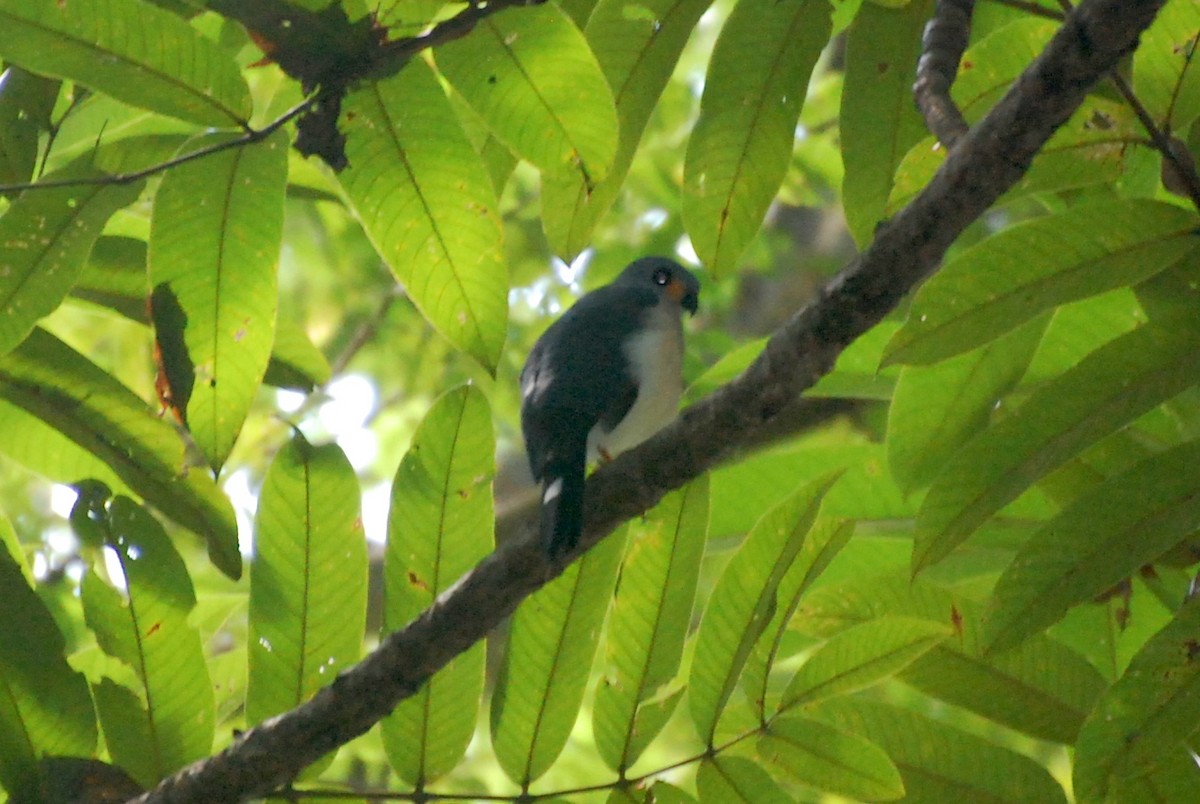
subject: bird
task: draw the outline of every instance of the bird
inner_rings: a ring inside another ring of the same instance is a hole
[[[585,474],[589,462],[606,461],[648,439],[675,418],[683,388],[682,369],[684,350],[682,312],[697,313],[700,285],[693,273],[666,257],[644,257],[631,262],[611,283],[585,294],[543,333],[530,351],[520,375],[521,423],[533,477],[542,484],[539,534],[543,548],[554,559],[574,549],[582,531]]]

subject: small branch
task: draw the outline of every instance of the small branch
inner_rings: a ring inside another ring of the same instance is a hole
[[[255,143],[265,139],[288,122],[306,111],[311,103],[311,99],[306,99],[260,130],[248,129],[241,137],[201,148],[140,170],[117,174],[4,185],[0,185],[0,194],[17,191],[36,190],[77,186],[102,185],[122,185],[132,183],[188,162],[233,148]]]
[[[959,109],[950,96],[950,89],[955,79],[960,61],[968,43],[975,0],[938,0],[934,14],[925,28],[922,41],[923,51],[917,66],[917,77],[913,87],[915,101],[925,120],[928,128],[948,151],[968,132],[968,126]]]
[[[657,436],[598,470],[587,481],[584,535],[576,552],[551,565],[530,530],[530,538],[492,553],[407,626],[385,638],[379,648],[301,706],[250,728],[220,753],[181,770],[135,800],[139,804],[154,802],[231,802],[266,795],[288,783],[304,767],[371,728],[452,659],[481,639],[534,591],[561,573],[570,562],[626,521],[736,452],[829,369],[844,348],[890,313],[907,293],[935,270],[950,243],[1025,174],[1037,152],[1078,107],[1090,88],[1130,52],[1165,0],[1084,0],[998,104],[950,152],[935,176],[911,204],[879,228],[873,245],[828,283],[818,298],[773,334],[761,356],[741,376],[694,405]]]
[[[1163,159],[1174,171],[1174,175],[1179,181],[1180,189],[1189,197],[1196,208],[1200,210],[1200,178],[1197,174],[1195,163],[1186,154],[1186,146],[1182,147],[1183,154],[1174,145],[1172,137],[1157,124],[1136,95],[1126,79],[1119,72],[1113,71],[1109,77],[1119,93],[1134,112],[1147,132],[1153,147],[1161,153]]]

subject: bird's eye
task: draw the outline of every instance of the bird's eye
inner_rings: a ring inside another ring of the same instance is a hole
[[[660,267],[653,275],[653,281],[660,286],[665,286],[670,282],[671,276],[670,272],[666,269]]]

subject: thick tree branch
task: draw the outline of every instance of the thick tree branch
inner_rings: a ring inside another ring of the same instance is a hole
[[[586,523],[580,550],[592,546],[623,521],[648,509],[668,492],[687,483],[739,449],[827,371],[847,344],[879,322],[915,285],[934,270],[951,242],[1024,174],[1038,150],[1079,105],[1088,89],[1132,50],[1164,0],[1086,0],[1068,18],[1051,43],[986,118],[965,135],[926,189],[891,221],[881,226],[871,247],[828,284],[821,296],[776,332],[757,361],[742,376],[690,408],[664,432],[595,473],[589,481]],[[562,571],[566,561],[550,566],[532,539],[491,554],[408,626],[385,639],[380,648],[302,706],[250,729],[222,753],[186,768],[137,800],[141,802],[237,801],[265,794],[290,781],[302,767],[366,731],[455,656],[486,635],[529,594]]]

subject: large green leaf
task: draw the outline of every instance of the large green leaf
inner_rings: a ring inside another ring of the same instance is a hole
[[[903,680],[935,698],[966,708],[1031,736],[1064,743],[1072,743],[1084,719],[1105,686],[1102,677],[1082,656],[1045,636],[1035,636],[1013,651],[992,655],[983,650],[981,604],[969,596],[920,579],[913,581],[899,573],[884,576],[856,574],[848,581],[816,589],[803,599],[793,626],[802,632],[826,638],[853,625],[886,616],[918,617],[955,628],[956,633],[910,665],[900,674]]]
[[[1159,454],[1081,495],[1072,504],[1038,530],[1020,550],[994,590],[986,627],[987,642],[995,649],[1003,649],[1055,622],[1072,606],[1089,601],[1149,564],[1200,528],[1200,480],[1193,471],[1200,461],[1200,441],[1191,441]]]
[[[213,694],[198,631],[187,622],[195,603],[195,595],[185,564],[156,520],[131,499],[119,496],[92,509],[91,516],[102,532],[105,545],[115,555],[124,577],[125,595],[103,581],[94,569],[86,574],[81,588],[85,619],[104,652],[132,668],[140,685],[133,692],[108,680],[97,689],[97,706],[109,751],[115,761],[142,785],[150,785],[176,769],[208,754],[213,740],[215,715]]]
[[[42,74],[71,80],[134,105],[202,125],[234,127],[249,119],[251,103],[248,89],[233,58],[174,14],[137,0],[71,0],[67,2],[30,2],[26,0],[0,0],[0,26],[6,33],[0,40],[0,57]]]
[[[411,61],[399,75],[359,89],[346,98],[344,112],[349,167],[338,176],[370,239],[423,314],[453,345],[471,355],[492,372],[498,362],[506,334],[508,288],[497,205],[488,173],[460,127],[457,117],[429,68],[420,59]]]
[[[758,740],[757,749],[760,755],[787,771],[806,785],[847,797],[866,800],[891,800],[903,797],[904,787],[899,771],[883,750],[867,739],[818,721],[792,717],[774,720]]]
[[[492,744],[500,764],[511,779],[524,786],[544,773],[561,752],[574,725],[589,676],[607,606],[612,595],[625,540],[623,532],[611,535],[557,578],[524,601],[511,620],[508,648],[492,698],[491,718]]]
[[[0,359],[0,397],[40,419],[107,464],[128,487],[172,519],[205,538],[211,558],[220,570],[234,579],[241,573],[241,556],[238,550],[236,521],[230,503],[207,473],[185,463],[185,445],[171,426],[156,415],[124,385],[46,331],[37,328],[18,348]]]
[[[953,629],[948,625],[910,617],[886,616],[858,624],[836,634],[814,652],[793,676],[783,694],[779,707],[781,711],[856,691],[891,677],[925,654],[951,635]]]
[[[1136,200],[1104,200],[1011,227],[960,253],[923,285],[913,302],[907,322],[888,345],[887,362],[929,363],[972,349],[1058,305],[1138,282],[1169,266],[1199,245],[1196,214],[1164,202]]]
[[[65,641],[52,615],[26,579],[23,563],[8,547],[16,542],[8,518],[0,513],[0,526],[5,544],[0,545],[0,598],[5,602],[0,617],[0,785],[15,800],[36,800],[39,781],[38,759],[48,755],[89,756],[95,751],[97,728],[86,680],[70,668],[64,657]]]
[[[266,369],[274,340],[276,305],[276,269],[283,229],[283,202],[287,171],[287,144],[282,130],[263,142],[227,150],[168,170],[155,196],[148,255],[155,335],[164,373],[170,385],[171,399],[210,465],[218,471],[228,457]],[[190,141],[183,148],[191,150],[227,141],[231,135],[209,134]]]
[[[831,26],[828,0],[740,0],[726,21],[713,50],[701,101],[700,115],[689,140],[684,171],[683,219],[700,262],[716,277],[730,272],[760,226],[766,211],[778,193],[792,154],[796,127],[812,70],[828,39]]]
[[[706,537],[708,514],[708,480],[706,475],[664,498],[640,523],[633,524],[615,599],[611,609],[605,644],[605,672],[598,684],[593,712],[593,728],[598,752],[610,767],[622,773],[635,763],[642,750],[657,734],[672,710],[655,706],[665,699],[675,701],[668,686],[676,677],[691,619],[694,599]]]
[[[1200,338],[1185,319],[1170,325],[1148,324],[1102,347],[1054,381],[1043,386],[1016,411],[975,438],[950,461],[926,496],[918,517],[913,560],[914,571],[919,571],[946,556],[994,513],[1013,500],[1037,480],[1089,446],[1192,385],[1200,369]]]
[[[719,754],[702,762],[698,770],[696,782],[698,795],[702,801],[723,804],[786,804],[794,800],[787,796],[767,771],[747,758]]]
[[[353,468],[336,443],[313,447],[298,433],[276,455],[266,473],[259,496],[255,524],[255,552],[249,573],[248,682],[245,700],[246,723],[251,725],[300,705],[360,657],[365,627],[367,584],[367,551],[362,529],[359,485]]]
[[[1043,766],[1020,753],[1004,748],[946,723],[909,710],[860,700],[840,699],[821,704],[813,715],[839,727],[867,737],[884,749],[900,771],[905,790],[904,802],[936,804],[953,801],[1022,804],[1037,802],[1041,804],[1065,804],[1066,798],[1061,787]]]
[[[589,19],[584,33],[612,91],[619,123],[619,142],[613,165],[602,181],[590,182],[577,175],[543,176],[542,207],[544,227],[552,249],[563,259],[571,259],[591,243],[593,229],[617,198],[650,115],[700,15],[707,9],[712,0],[646,0],[633,7],[624,0],[599,0]]]
[[[776,593],[777,602],[770,621],[750,653],[743,672],[741,683],[761,722],[766,721],[771,670],[779,658],[782,645],[789,632],[789,628],[793,615],[803,596],[848,542],[854,530],[854,522],[837,519],[823,519],[816,522],[809,533],[799,555],[780,583]]]
[[[1142,36],[1141,45],[1134,56],[1133,87],[1138,98],[1155,121],[1169,131],[1185,132],[1200,113],[1200,66],[1196,58],[1196,50],[1200,37],[1200,6],[1190,0],[1170,0],[1162,8],[1151,25]]]
[[[915,0],[899,8],[886,8],[883,4],[865,3],[849,29],[846,42],[846,75],[840,114],[840,131],[845,174],[843,185],[843,203],[849,228],[860,247],[870,242],[876,224],[882,219],[896,169],[904,155],[925,133],[924,124],[913,103],[911,88],[914,80],[917,58],[921,50],[921,31],[931,15],[932,0]]]
[[[1187,757],[1189,750],[1186,740],[1194,734],[1200,715],[1200,663],[1197,659],[1197,635],[1200,631],[1200,600],[1193,598],[1180,609],[1171,623],[1150,640],[1133,659],[1124,676],[1105,692],[1081,729],[1075,748],[1074,788],[1079,801],[1104,801],[1111,789],[1138,777],[1152,775],[1159,766],[1167,764],[1172,757]]]
[[[970,352],[927,366],[906,366],[900,373],[889,409],[886,447],[889,467],[900,485],[911,492],[932,480],[950,457],[971,437],[985,428],[991,419],[999,401],[1024,375],[1045,331],[1048,318],[1043,318]]]
[[[802,486],[763,516],[747,536],[741,547],[727,565],[710,598],[699,628],[688,686],[691,715],[701,738],[712,746],[722,712],[737,687],[738,679],[759,637],[767,627],[778,605],[777,590],[803,549],[823,498],[836,479],[828,476]]]
[[[473,384],[450,391],[436,402],[419,427],[393,481],[384,574],[385,590],[384,629],[391,630],[405,626],[491,550],[494,513],[492,486],[495,447],[489,406],[483,394]],[[475,730],[484,677],[484,644],[478,643],[435,674],[414,696],[402,702],[382,724],[384,745],[393,768],[405,781],[420,787],[451,770],[461,758]]]
[[[107,220],[119,209],[131,203],[137,198],[144,183],[139,182],[128,185],[99,185],[27,190],[12,203],[0,218],[0,342],[0,354],[7,353],[29,334],[38,320],[58,307],[76,280],[91,248]],[[103,174],[81,166],[73,166],[45,177],[46,181],[83,177],[96,178]]]
[[[464,98],[485,118],[495,135],[521,156],[545,172],[579,174],[585,182],[601,180],[613,163],[618,141],[617,114],[607,82],[583,35],[567,15],[554,4],[505,11],[479,24],[471,35],[439,47],[435,53],[437,66]]]

